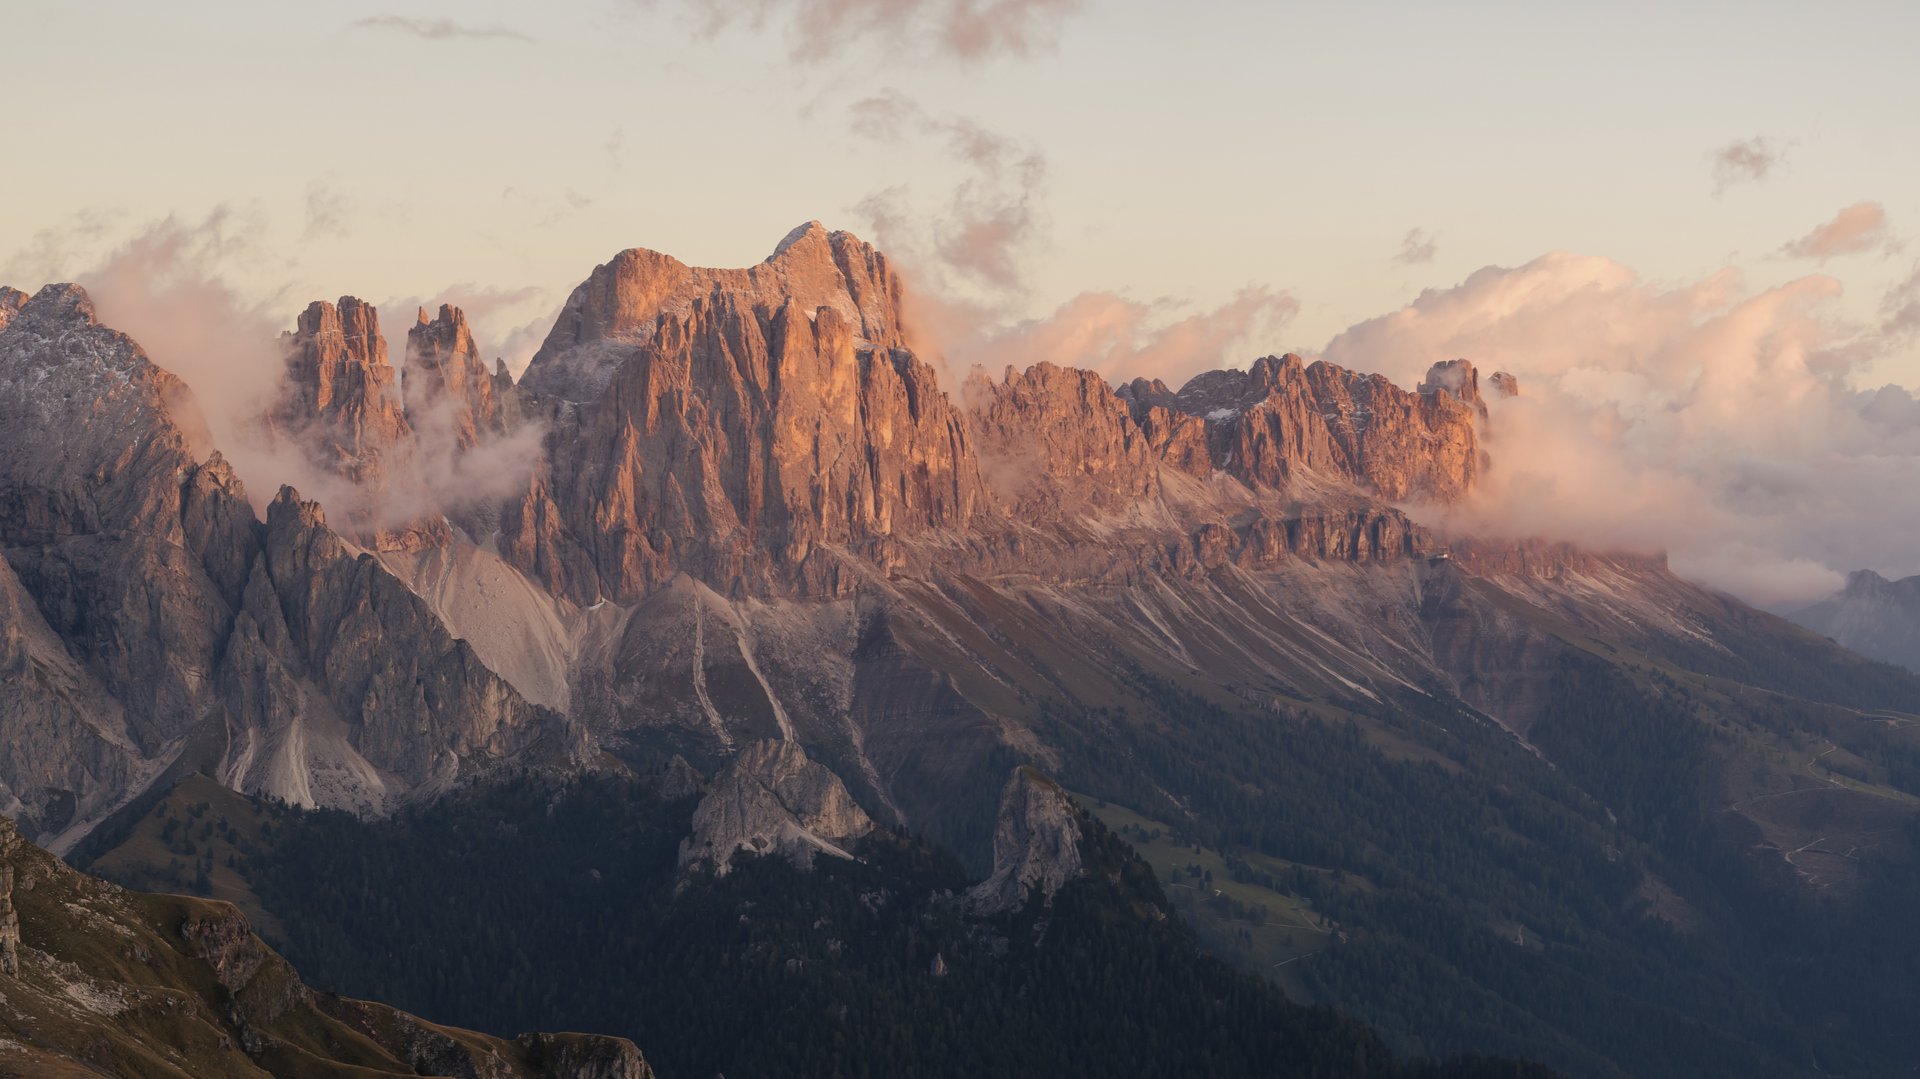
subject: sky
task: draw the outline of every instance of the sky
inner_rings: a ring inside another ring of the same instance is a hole
[[[353,293],[406,316],[411,304],[453,298],[473,314],[484,347],[524,364],[568,290],[619,249],[645,245],[701,265],[750,265],[807,219],[854,231],[892,253],[917,293],[953,315],[937,350],[968,364],[1048,358],[1169,379],[1287,349],[1384,372],[1408,385],[1448,348],[1517,372],[1539,406],[1566,410],[1543,427],[1594,432],[1531,458],[1633,460],[1626,474],[1524,478],[1491,523],[1673,549],[1704,578],[1770,603],[1820,592],[1853,567],[1920,573],[1919,524],[1869,504],[1875,484],[1919,479],[1920,421],[1907,416],[1920,368],[1920,85],[1910,69],[1920,7],[1909,3],[1199,3],[1182,8],[1128,0],[588,0],[569,3],[6,3],[0,95],[11,103],[0,173],[0,280],[19,287],[104,273],[136,240],[172,237],[182,273],[218,280],[253,317],[288,326],[308,300]],[[1805,514],[1795,498],[1851,492],[1826,531],[1768,538]],[[1638,528],[1659,513],[1683,513],[1685,528]],[[1632,493],[1608,527],[1590,510]],[[1682,512],[1704,499],[1725,516]]]

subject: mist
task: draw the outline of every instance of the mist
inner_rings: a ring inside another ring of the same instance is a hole
[[[191,389],[197,417],[180,417],[190,432],[203,425],[211,445],[194,447],[202,457],[217,448],[239,475],[258,514],[285,484],[326,508],[336,526],[398,527],[418,520],[495,504],[524,488],[537,459],[544,430],[532,423],[463,447],[435,417],[452,403],[416,400],[409,411],[424,418],[412,439],[393,454],[394,471],[376,485],[358,485],[325,465],[317,426],[272,430],[263,420],[283,392],[287,366],[281,336],[303,304],[247,300],[228,280],[245,239],[228,213],[217,211],[197,223],[171,217],[142,229],[74,278],[90,293],[100,322],[133,338],[154,363],[180,378]],[[457,285],[448,291],[478,297],[481,311],[496,326],[503,311],[508,322],[546,304],[545,293],[533,289],[499,290]],[[522,366],[537,344],[535,320],[509,329],[503,343]],[[390,317],[381,327],[393,357],[401,357],[415,307],[405,308],[402,322]]]
[[[1906,387],[1860,385],[1871,364],[1907,343],[1899,297],[1889,297],[1886,318],[1874,326],[1850,323],[1839,314],[1840,282],[1817,273],[1764,290],[1748,290],[1731,270],[1680,284],[1652,284],[1610,259],[1554,253],[1515,268],[1486,267],[1452,288],[1426,290],[1408,306],[1339,333],[1321,352],[1327,360],[1412,383],[1432,361],[1465,356],[1484,372],[1506,369],[1519,377],[1519,397],[1490,396],[1485,445],[1492,463],[1481,489],[1465,506],[1421,512],[1436,524],[1486,534],[1547,537],[1603,548],[1666,551],[1675,571],[1759,604],[1784,605],[1811,600],[1838,588],[1848,571],[1868,567],[1894,576],[1920,572],[1920,555],[1911,542],[1920,518],[1910,487],[1920,471],[1920,404]]]

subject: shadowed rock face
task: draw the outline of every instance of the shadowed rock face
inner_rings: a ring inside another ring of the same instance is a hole
[[[19,837],[11,821],[0,817],[0,968],[7,1005],[0,1020],[0,1070],[21,1075],[108,1074],[202,1079],[297,1074],[486,1076],[490,1079],[651,1079],[652,1072],[637,1047],[627,1039],[574,1034],[530,1034],[513,1041],[430,1023],[383,1005],[310,990],[287,962],[263,943],[236,908],[220,901],[130,893],[76,871]]]
[[[330,529],[317,509],[285,491],[265,524],[256,519],[238,480],[217,452],[197,461],[189,433],[175,417],[187,391],[125,337],[99,325],[81,289],[51,285],[21,307],[0,334],[0,528],[0,799],[38,838],[65,843],[171,767],[206,769],[235,787],[300,803],[370,810],[436,790],[485,763],[539,744],[563,759],[574,749],[559,718],[527,704],[448,633],[427,605]]]
[[[1074,808],[1057,784],[1028,767],[1017,768],[1003,792],[993,838],[994,868],[991,876],[967,892],[968,905],[978,913],[991,914],[1021,909],[1035,893],[1046,902],[1081,872],[1080,829]]]
[[[1920,575],[1892,581],[1872,571],[1864,570],[1850,574],[1844,589],[1827,599],[1790,614],[1795,621],[1864,655],[1920,672]]]
[[[797,743],[767,740],[747,744],[719,775],[694,811],[692,836],[681,845],[681,865],[709,864],[717,875],[727,874],[734,853],[777,854],[805,868],[818,854],[850,858],[842,844],[872,832],[875,823],[856,804],[838,777],[824,766],[810,760]]]

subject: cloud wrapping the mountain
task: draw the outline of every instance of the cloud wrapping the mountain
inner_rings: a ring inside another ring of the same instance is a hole
[[[1866,252],[1888,244],[1887,215],[1878,202],[1864,201],[1843,208],[1830,220],[1818,226],[1804,236],[1784,246],[1780,252],[1783,257],[1824,261],[1832,258]]]
[[[1147,302],[1104,291],[1086,291],[1068,300],[1048,316],[1007,323],[983,307],[941,302],[916,289],[909,289],[907,315],[915,349],[952,372],[963,372],[978,365],[996,377],[1007,365],[1020,369],[1042,362],[1097,371],[1114,386],[1137,377],[1160,378],[1176,386],[1196,372],[1226,366],[1244,366],[1245,357],[1272,339],[1299,308],[1292,296],[1269,288],[1247,288],[1215,308],[1189,312],[1189,305],[1164,300]]]
[[[1856,389],[1855,376],[1899,342],[1896,316],[1874,326],[1849,325],[1835,311],[1841,285],[1818,274],[1750,293],[1731,270],[1676,287],[1649,283],[1610,259],[1555,253],[1514,268],[1486,267],[1452,288],[1428,290],[1401,310],[1358,324],[1328,343],[1325,359],[1412,383],[1430,362],[1464,355],[1484,371],[1505,369],[1520,377],[1521,396],[1489,399],[1491,472],[1474,500],[1440,519],[1457,528],[1516,536],[1540,535],[1604,547],[1668,550],[1675,570],[1762,603],[1810,599],[1834,588],[1851,569],[1874,568],[1897,574],[1920,572],[1920,505],[1908,495],[1920,467],[1920,406],[1905,388]]]
[[[141,230],[76,279],[89,292],[101,323],[132,337],[155,363],[189,385],[200,415],[180,417],[190,431],[202,423],[212,443],[233,465],[258,510],[286,483],[336,513],[368,510],[383,527],[402,524],[421,516],[420,492],[425,491],[436,510],[455,510],[497,500],[523,487],[537,454],[541,430],[532,426],[464,452],[445,438],[419,438],[408,466],[416,472],[378,492],[363,490],[315,462],[303,445],[271,437],[259,420],[280,396],[286,368],[280,338],[290,312],[275,314],[276,301],[247,301],[229,282],[251,229],[223,209],[196,223],[171,217]],[[546,309],[538,290],[500,290],[456,285],[449,293],[471,298],[485,315],[532,303]],[[382,330],[396,364],[405,347],[405,332],[416,309],[390,310]],[[511,335],[506,344],[529,351],[534,347]],[[543,334],[552,318],[536,318]]]

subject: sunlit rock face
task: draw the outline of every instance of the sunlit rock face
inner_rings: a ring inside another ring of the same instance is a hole
[[[789,236],[768,261],[746,271],[694,270],[652,252],[626,251],[579,288],[523,381],[532,392],[591,401],[556,408],[544,472],[502,527],[506,557],[551,589],[580,602],[637,599],[683,570],[729,591],[834,594],[850,585],[841,552],[885,566],[897,540],[937,530],[965,530],[987,501],[966,419],[943,392],[935,371],[901,346],[897,285],[882,256],[850,236],[807,226]]]

